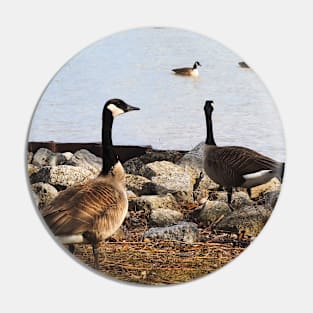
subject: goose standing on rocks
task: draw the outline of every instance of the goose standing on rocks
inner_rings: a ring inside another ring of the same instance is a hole
[[[251,197],[251,188],[265,183],[274,177],[276,177],[282,182],[284,171],[284,167],[285,163],[276,161],[270,158],[248,148],[237,146],[225,146],[221,147],[217,146],[214,139],[212,121],[213,101],[209,100],[205,103],[204,109],[206,118],[207,130],[207,135],[204,150],[204,169],[208,176],[215,182],[219,184],[227,190],[227,196],[228,204],[231,205],[232,189],[234,187],[242,187],[246,188],[250,197]]]
[[[123,113],[140,109],[129,105],[120,99],[110,99],[104,106],[102,120],[102,135],[103,165],[102,170],[97,178],[90,180],[85,183],[72,186],[63,191],[48,205],[41,212],[45,221],[57,238],[63,244],[88,243],[92,245],[94,258],[94,265],[97,270],[99,268],[98,255],[98,247],[99,243],[114,234],[121,225],[125,218],[128,208],[128,203],[125,185],[125,172],[114,151],[112,143],[112,129],[113,119],[117,116]]]
[[[190,76],[194,76],[195,77],[199,76],[198,66],[202,66],[201,65],[198,61],[196,61],[193,66],[192,68],[187,67],[183,68],[172,69],[173,72],[178,75]]]

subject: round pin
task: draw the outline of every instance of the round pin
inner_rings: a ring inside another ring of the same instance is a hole
[[[240,255],[260,232],[271,215],[279,195],[284,173],[285,148],[282,126],[273,99],[253,69],[236,54],[216,41],[197,33],[177,28],[150,27],[134,29],[114,34],[95,43],[84,49],[65,64],[48,84],[37,105],[31,122],[28,141],[27,164],[31,192],[37,212],[51,235],[68,254],[98,273],[124,281],[150,285],[165,285],[186,282],[214,272]]]

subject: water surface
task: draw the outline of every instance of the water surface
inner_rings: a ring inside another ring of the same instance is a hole
[[[114,121],[113,138],[114,144],[129,145],[151,145],[155,148],[189,150],[205,138],[205,124],[203,108],[205,100],[210,99],[215,101],[215,109],[213,114],[215,138],[218,145],[239,145],[246,146],[280,160],[284,160],[285,156],[283,132],[278,113],[271,97],[264,85],[253,70],[240,68],[237,63],[243,60],[230,50],[219,43],[204,36],[184,30],[168,28],[142,28],[115,34],[91,45],[74,57],[57,73],[44,92],[37,106],[31,126],[29,140],[34,141],[85,142],[101,141],[101,117],[103,105],[109,98],[120,98],[133,105],[138,106],[142,110],[120,116]],[[203,65],[199,69],[200,74],[199,78],[183,77],[172,74],[171,68],[190,66],[197,60]]]

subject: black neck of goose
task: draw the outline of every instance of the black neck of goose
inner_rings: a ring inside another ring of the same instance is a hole
[[[102,169],[100,174],[101,176],[105,176],[109,174],[113,167],[118,161],[118,158],[114,151],[114,147],[109,145],[110,146],[104,146],[103,149],[103,162]]]
[[[194,62],[193,69],[197,69],[197,63],[195,63]]]
[[[113,119],[112,112],[109,110],[105,108],[104,108],[103,112],[102,121],[102,144],[103,148],[106,146],[112,146],[112,131]]]
[[[216,145],[214,138],[213,132],[212,117],[212,112],[209,112],[205,111],[206,118],[207,134],[206,141],[204,142],[208,145]]]
[[[116,163],[115,160],[112,141],[112,133],[113,117],[111,111],[105,108],[104,108],[103,112],[102,121],[102,153],[103,163],[102,170],[100,174],[101,175],[107,175],[110,171],[112,167]]]

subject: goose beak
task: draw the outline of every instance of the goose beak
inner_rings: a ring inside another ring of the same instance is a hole
[[[133,111],[136,110],[140,110],[140,108],[129,105],[128,104],[125,110],[125,112]]]

